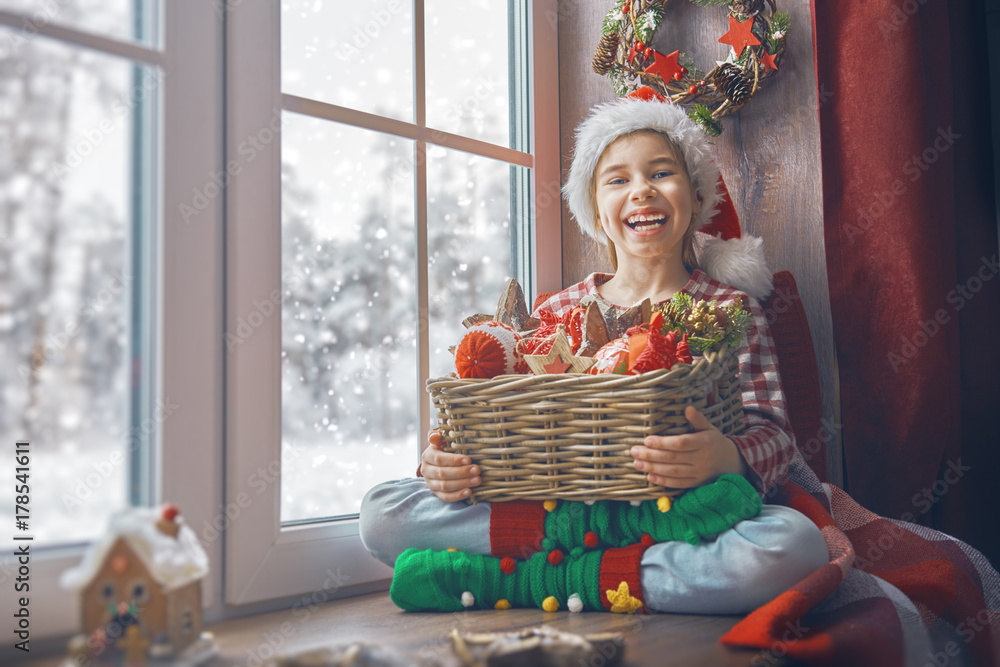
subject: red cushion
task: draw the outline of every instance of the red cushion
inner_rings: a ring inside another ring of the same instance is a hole
[[[822,402],[818,368],[808,323],[794,277],[788,270],[773,274],[773,292],[761,302],[776,348],[789,417],[798,447],[808,464],[822,481],[826,481],[826,438],[831,435],[824,427],[822,421]]]

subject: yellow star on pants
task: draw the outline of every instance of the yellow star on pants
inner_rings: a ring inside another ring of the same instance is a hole
[[[643,604],[640,600],[630,595],[629,587],[626,581],[622,581],[616,591],[612,590],[607,590],[606,595],[612,606],[609,611],[619,613],[632,613],[642,608]]]

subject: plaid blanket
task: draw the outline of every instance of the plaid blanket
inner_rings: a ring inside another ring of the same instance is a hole
[[[777,487],[777,495],[767,501],[794,507],[815,522],[824,535],[830,555],[829,562],[772,601],[749,614],[720,640],[725,644],[762,649],[750,664],[757,665],[776,664],[785,656],[818,665],[855,665],[943,667],[1000,665],[1000,575],[978,551],[948,535],[911,523],[884,518],[865,509],[840,488],[821,482],[798,455],[790,470],[788,480]]]

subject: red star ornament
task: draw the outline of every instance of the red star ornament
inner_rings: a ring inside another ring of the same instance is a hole
[[[765,71],[778,70],[778,68],[775,62],[775,58],[776,56],[769,53],[764,49],[761,56],[761,60],[765,65]]]
[[[634,47],[634,45],[630,47],[627,58],[628,64],[632,64],[635,58],[642,53]]]
[[[668,55],[664,55],[659,52],[654,50],[654,62],[644,70],[647,73],[655,74],[661,76],[666,84],[676,75],[683,70],[682,66],[678,63],[680,54],[679,49]]]
[[[753,18],[750,18],[742,22],[738,21],[734,16],[729,15],[729,30],[718,41],[732,46],[736,53],[737,57],[741,56],[746,46],[760,45],[762,43],[758,39],[752,32]]]

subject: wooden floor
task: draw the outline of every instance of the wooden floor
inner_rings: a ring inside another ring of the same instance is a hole
[[[625,664],[631,666],[746,666],[752,664],[776,664],[771,655],[752,650],[735,650],[719,645],[718,640],[740,617],[672,615],[663,614],[642,616],[605,613],[549,613],[528,609],[427,614],[402,612],[389,599],[387,593],[376,593],[320,606],[307,618],[305,610],[277,612],[223,623],[212,628],[221,652],[218,665],[249,664],[252,650],[261,658],[269,657],[273,644],[282,643],[276,648],[282,652],[362,641],[384,644],[416,656],[435,651],[439,656],[448,646],[448,635],[454,629],[465,632],[500,632],[547,624],[559,630],[583,634],[601,632],[620,632],[626,635]]]
[[[768,652],[728,648],[719,644],[718,639],[742,617],[734,616],[702,616],[669,614],[631,615],[604,613],[548,613],[532,609],[428,614],[402,612],[390,600],[387,593],[381,592],[315,606],[275,612],[228,621],[210,626],[221,653],[208,667],[253,666],[265,665],[272,656],[316,648],[342,646],[360,641],[389,646],[414,657],[443,656],[442,664],[456,664],[447,658],[448,636],[453,628],[463,632],[505,632],[538,625],[549,625],[558,630],[583,634],[602,632],[620,632],[626,636],[625,666],[716,667],[785,664]],[[57,666],[58,659],[28,662],[35,667]]]

